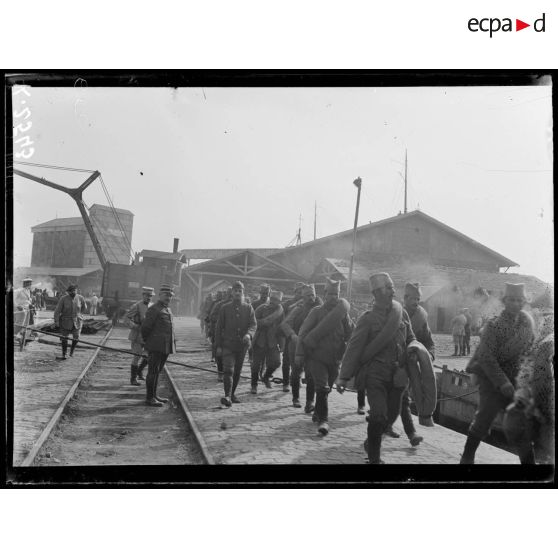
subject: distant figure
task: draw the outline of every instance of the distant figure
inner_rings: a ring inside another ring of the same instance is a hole
[[[176,344],[172,313],[169,306],[174,293],[171,286],[163,283],[160,288],[158,301],[148,308],[140,329],[141,335],[145,342],[145,347],[149,354],[148,359],[148,373],[146,379],[146,405],[159,407],[168,402],[168,399],[157,396],[157,387],[159,374],[164,367],[169,355],[176,352]]]
[[[462,350],[461,356],[466,356],[470,355],[470,342],[472,330],[473,319],[470,311],[468,308],[464,308],[463,313],[466,319],[466,323],[464,327],[463,345]]]
[[[62,350],[62,360],[66,360],[68,337],[72,335],[72,342],[70,352],[70,357],[72,357],[78,342],[83,322],[83,314],[86,308],[86,301],[82,295],[77,294],[77,286],[74,284],[70,284],[67,289],[68,294],[61,297],[54,312],[54,323],[60,330]]]
[[[93,295],[91,299],[91,307],[90,314],[93,315],[97,315],[97,311],[99,299],[94,292]]]
[[[459,310],[458,314],[451,321],[453,341],[454,343],[454,352],[453,356],[459,356],[463,354],[463,340],[465,332],[465,327],[467,320],[464,314],[463,315],[463,310]]]
[[[121,305],[118,291],[115,292],[113,308],[112,323],[113,327],[117,326],[119,322],[119,317]]]
[[[526,301],[523,284],[506,284],[503,300],[504,309],[500,315],[488,321],[481,336],[480,343],[465,370],[474,376],[479,386],[479,405],[471,424],[460,463],[465,464],[473,464],[477,448],[490,432],[491,425],[499,412],[504,410],[513,400],[515,392],[515,381],[519,371],[520,358],[530,350],[534,339],[534,323],[532,317],[522,309]],[[524,458],[520,456],[522,463]]]

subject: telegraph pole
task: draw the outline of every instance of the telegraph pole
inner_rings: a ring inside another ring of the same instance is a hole
[[[404,214],[408,213],[407,212],[407,150],[406,148],[405,157],[405,167],[404,188]]]
[[[317,203],[315,200],[315,204],[314,221],[314,235],[313,239],[316,240],[316,231],[317,213]]]
[[[358,221],[359,207],[360,202],[361,186],[362,181],[361,177],[357,177],[352,183],[358,188],[354,225],[353,232],[352,248],[350,262],[349,276],[348,280],[347,297],[350,300],[352,288],[352,278],[354,263],[354,258],[356,242],[356,233]]]

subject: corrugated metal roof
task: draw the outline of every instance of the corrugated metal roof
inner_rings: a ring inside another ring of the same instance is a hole
[[[159,259],[167,259],[176,261],[179,260],[184,263],[186,259],[184,255],[179,252],[175,253],[176,252],[169,252],[153,250],[147,250],[145,249],[140,252],[140,257],[154,258]]]
[[[518,266],[518,264],[451,227],[419,210],[415,210],[407,213],[388,218],[362,226],[357,228],[357,233],[365,231],[393,222],[404,220],[414,216],[420,217],[460,238],[466,242],[491,255],[498,263],[500,267],[509,267]],[[271,256],[272,259],[280,254],[288,252],[291,253],[295,251],[327,241],[345,236],[352,236],[354,230],[350,229],[301,244],[301,245],[284,249],[277,252]]]

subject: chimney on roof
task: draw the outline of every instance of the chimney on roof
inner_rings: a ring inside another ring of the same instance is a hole
[[[173,247],[173,253],[177,253],[178,251],[179,238],[174,238]]]

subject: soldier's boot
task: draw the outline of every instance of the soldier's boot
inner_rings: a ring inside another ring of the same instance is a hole
[[[138,368],[137,366],[132,364],[131,367],[131,374],[130,381],[131,385],[138,386],[142,385],[137,381]]]
[[[143,375],[143,370],[149,361],[144,357],[142,357],[141,361],[137,368],[137,379],[140,380],[145,381],[145,377]]]
[[[262,378],[262,380],[266,388],[271,389],[272,387],[271,382],[271,378],[273,374],[274,370],[269,368],[267,368],[265,373]]]
[[[153,384],[154,378],[153,374],[148,374],[146,380],[146,405],[151,406],[160,407],[164,405],[157,400],[154,396]]]
[[[218,383],[223,383],[224,377],[224,376],[223,372],[218,371],[217,380]]]
[[[167,403],[169,399],[161,397],[157,395],[158,382],[159,374],[158,374],[154,377],[153,386],[153,396],[155,400],[161,403]]]
[[[237,404],[242,402],[239,399],[235,394],[240,378],[240,373],[236,374],[236,372],[233,376],[232,388],[231,395],[231,402]]]
[[[73,356],[76,345],[77,347],[78,341],[79,340],[72,340],[71,345],[70,352],[70,356]]]
[[[423,437],[418,435],[416,432],[411,432],[408,436],[411,446],[415,447],[419,445],[424,439]]]
[[[432,427],[436,426],[431,415],[419,415],[419,424],[423,426]]]
[[[232,403],[231,401],[232,379],[230,374],[225,374],[224,379],[224,397],[222,397],[220,401],[222,405],[227,406],[225,407],[230,407]]]
[[[325,435],[329,432],[328,419],[328,401],[327,403],[328,391],[326,390],[318,390],[316,393],[316,399],[315,414],[318,424],[318,432]]]
[[[300,399],[300,378],[294,374],[292,374],[290,380],[292,391],[292,395],[293,407],[297,408],[301,408]]]
[[[368,438],[365,447],[367,450],[369,464],[384,464],[380,457],[381,451],[382,433],[385,429],[385,425],[381,422],[372,420],[369,420],[367,430]]]
[[[64,359],[66,358],[68,342],[66,338],[64,338],[61,340],[62,350],[62,358]]]
[[[474,464],[475,454],[477,449],[480,444],[481,440],[473,435],[469,434],[466,441],[463,453],[460,460],[460,464]]]
[[[451,356],[458,356],[458,345],[454,345],[454,354]]]

